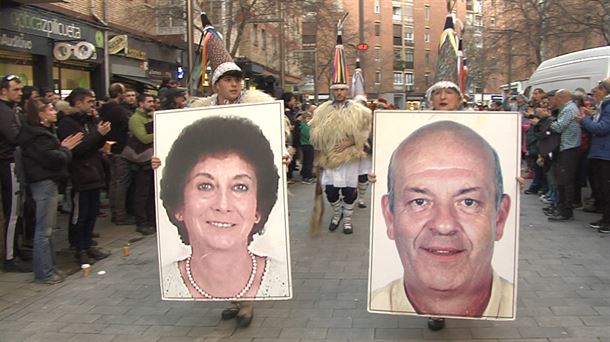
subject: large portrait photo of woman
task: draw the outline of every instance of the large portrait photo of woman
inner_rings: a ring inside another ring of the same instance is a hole
[[[287,211],[282,167],[283,123],[281,104],[275,103],[229,106],[225,108],[198,108],[189,110],[159,112],[156,119],[157,137],[155,141],[156,152],[163,164],[157,171],[157,211],[159,232],[158,237],[162,298],[169,300],[260,300],[289,299],[291,295],[289,248],[287,225]]]

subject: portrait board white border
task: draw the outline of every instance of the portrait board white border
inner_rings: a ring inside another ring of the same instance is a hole
[[[264,234],[255,236],[249,247],[254,254],[266,256],[280,264],[285,266],[285,285],[287,292],[287,296],[244,298],[240,300],[287,300],[292,298],[292,288],[289,233],[288,207],[287,202],[286,175],[282,161],[285,149],[284,120],[284,105],[282,100],[272,102],[203,107],[161,111],[155,113],[155,122],[154,153],[161,161],[161,165],[155,172],[155,197],[157,232],[157,241],[161,294],[163,300],[192,301],[212,301],[217,299],[194,299],[190,297],[165,297],[164,271],[169,267],[175,267],[174,262],[189,257],[191,247],[184,245],[181,241],[176,228],[170,221],[160,198],[160,185],[166,158],[172,145],[183,129],[196,121],[205,117],[220,116],[244,117],[250,120],[260,128],[270,144],[274,157],[274,163],[279,173],[277,200],[270,214],[266,225]],[[225,134],[231,135],[232,131]]]
[[[519,184],[516,179],[520,174],[520,166],[521,127],[518,113],[509,112],[421,111],[380,110],[375,112],[373,166],[373,172],[376,176],[376,183],[372,185],[371,222],[367,311],[375,313],[406,315],[419,315],[415,312],[411,313],[377,310],[371,309],[371,295],[374,291],[403,276],[403,268],[394,242],[388,238],[381,206],[381,197],[387,193],[387,183],[388,165],[392,154],[401,141],[417,129],[434,122],[446,120],[460,123],[469,127],[482,136],[498,153],[503,174],[504,192],[511,197],[511,207],[505,227],[503,238],[495,244],[492,266],[500,276],[514,284],[512,316],[508,318],[468,317],[455,317],[467,319],[513,320],[516,316],[519,227]],[[421,315],[427,317],[431,315]]]

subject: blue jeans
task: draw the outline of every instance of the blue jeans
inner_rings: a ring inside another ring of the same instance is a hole
[[[36,204],[36,220],[34,238],[33,261],[33,271],[36,279],[46,279],[52,276],[55,271],[55,254],[51,237],[56,220],[56,216],[58,197],[58,188],[56,183],[51,180],[45,180],[30,184],[32,196]]]

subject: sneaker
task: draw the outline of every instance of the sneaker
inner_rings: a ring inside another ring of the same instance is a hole
[[[524,194],[531,195],[536,195],[539,193],[537,192],[539,191],[535,190],[528,189],[524,191]]]
[[[106,258],[112,254],[110,252],[106,252],[94,247],[90,247],[86,252],[89,257],[94,259],[98,261]]]
[[[606,233],[604,234],[610,233],[610,223],[603,223],[601,227],[598,230],[599,233]]]
[[[316,181],[312,178],[306,178],[308,179],[303,179],[301,183],[306,184],[314,184],[315,182]]]
[[[600,229],[602,226],[602,220],[600,220],[593,222],[589,223],[589,227],[593,229]]]
[[[572,209],[583,209],[584,207],[582,203],[573,203],[572,205]]]
[[[367,208],[367,206],[365,202],[363,201],[359,201],[358,203],[358,207],[361,208]]]
[[[56,273],[53,273],[49,278],[43,279],[34,279],[34,282],[39,284],[43,284],[52,285],[60,283],[64,281],[65,279],[66,278]]]
[[[17,258],[15,258],[10,260],[4,261],[3,269],[5,273],[6,272],[27,273],[34,271],[32,269],[32,265],[29,263],[24,262]]]
[[[552,199],[548,198],[549,197],[544,197],[546,198],[541,199],[542,202],[546,204],[553,204],[553,203]]]
[[[136,228],[136,231],[146,236],[150,235],[155,234],[155,232],[154,228],[147,226],[140,226]]]

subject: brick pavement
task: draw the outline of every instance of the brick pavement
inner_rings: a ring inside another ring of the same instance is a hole
[[[352,236],[325,231],[316,239],[309,239],[307,233],[313,186],[297,184],[289,188],[294,299],[290,301],[255,303],[255,319],[248,329],[236,329],[234,321],[220,321],[221,303],[161,302],[160,297],[155,237],[151,236],[132,244],[130,257],[122,257],[120,249],[124,242],[138,236],[131,227],[114,227],[105,220],[100,221],[101,244],[115,252],[111,257],[95,264],[90,278],[81,278],[78,273],[71,275],[63,284],[48,286],[31,283],[31,274],[0,274],[0,341],[247,341],[254,342],[277,341],[399,341],[403,340],[524,341],[610,341],[610,236],[600,234],[584,225],[596,217],[576,210],[576,222],[549,224],[539,210],[541,205],[535,196],[522,196],[519,285],[517,321],[511,322],[448,320],[446,329],[437,333],[425,329],[426,321],[421,318],[374,315],[366,312],[366,295],[368,268],[369,215],[367,210],[357,210],[354,219],[355,232]],[[97,275],[102,269],[106,275]]]

